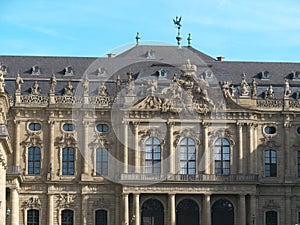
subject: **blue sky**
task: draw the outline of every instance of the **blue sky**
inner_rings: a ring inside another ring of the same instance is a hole
[[[140,32],[142,42],[146,43],[153,42],[159,42],[176,45],[177,30],[171,20],[177,16],[182,16],[182,27],[183,45],[188,45],[186,40],[188,33],[192,34],[192,46],[205,53],[214,57],[224,55],[226,60],[249,61],[285,61],[300,62],[300,1],[296,0],[196,0],[181,1],[177,0],[153,0],[149,1],[137,0],[45,0],[0,0],[1,4],[0,23],[1,31],[0,35],[1,55],[37,55],[82,56],[102,56],[110,52],[118,51],[135,43],[136,32]]]

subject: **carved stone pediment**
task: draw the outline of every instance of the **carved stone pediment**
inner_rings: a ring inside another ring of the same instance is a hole
[[[174,108],[174,107],[170,100],[166,98],[161,98],[157,96],[147,96],[139,102],[133,106],[132,110],[142,110],[153,111],[172,112],[176,111]]]
[[[57,137],[55,143],[58,147],[62,147],[66,146],[71,147],[76,147],[77,145],[77,140],[75,138],[73,133],[64,133],[61,137]]]
[[[22,207],[23,209],[32,208],[41,208],[41,203],[39,198],[37,197],[30,197],[30,198],[22,203]]]

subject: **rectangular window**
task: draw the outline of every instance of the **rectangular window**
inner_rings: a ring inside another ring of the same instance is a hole
[[[38,147],[29,147],[28,150],[28,174],[40,174],[41,155],[40,148]]]
[[[62,175],[74,175],[75,157],[75,152],[74,148],[68,147],[66,147],[62,149]]]
[[[274,150],[266,150],[265,153],[265,176],[268,177],[276,177],[277,175],[277,160],[276,151]]]
[[[96,150],[96,174],[99,175],[108,175],[108,150],[106,149],[101,148]]]
[[[300,177],[300,151],[298,151],[297,154],[297,164],[298,166],[297,165],[298,171],[298,177]]]
[[[27,225],[39,225],[39,211],[34,209],[30,209],[32,210],[28,210],[27,213]]]

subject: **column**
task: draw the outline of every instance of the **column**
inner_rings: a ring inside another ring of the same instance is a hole
[[[89,122],[85,122],[83,121],[84,132],[83,137],[84,139],[83,144],[82,155],[83,159],[82,157],[83,174],[88,175],[89,171],[88,160],[88,151],[89,147],[88,147],[89,127]]]
[[[15,156],[14,161],[14,166],[19,167],[20,167],[20,121],[16,120],[14,121],[15,123],[15,151],[14,158]]]
[[[238,129],[239,145],[239,168],[238,172],[241,174],[244,173],[244,164],[243,160],[244,162],[243,146],[243,135],[242,137],[243,133],[242,132],[243,128],[241,123],[237,123]]]
[[[245,195],[240,195],[239,198],[239,212],[240,220],[239,225],[246,225],[246,208]]]
[[[250,195],[250,208],[249,225],[256,225],[256,221],[258,216],[257,211],[257,197],[254,195]]]
[[[84,225],[87,225],[87,204],[88,196],[85,194],[86,195],[82,195],[81,211],[82,215],[82,223],[80,224]]]
[[[0,159],[0,202],[1,200],[0,207],[0,221],[5,221],[6,217],[6,171],[5,169],[6,163]],[[0,157],[1,155],[1,149],[0,151]]]
[[[290,145],[290,141],[289,134],[291,125],[290,121],[285,121],[284,124],[284,145],[285,165],[285,179],[290,178],[291,174],[291,162]],[[285,116],[288,117],[288,115]]]
[[[288,190],[287,194],[286,192],[285,201],[285,223],[288,224],[292,224],[291,221],[291,211],[292,207],[291,202],[291,190]],[[288,187],[287,189],[289,189]]]
[[[11,201],[12,205],[10,217],[11,219],[11,225],[19,225],[19,195],[18,191],[16,187],[15,187],[11,189]]]
[[[122,198],[123,204],[123,225],[129,225],[129,205],[128,198],[128,194],[123,194]]]
[[[203,219],[204,221],[200,224],[211,225],[211,212],[210,195],[208,194],[204,194],[203,199]]]
[[[205,174],[211,174],[211,163],[210,154],[208,146],[208,125],[207,123],[203,123],[202,125],[203,129],[203,156],[202,156],[204,160],[203,161],[201,160],[203,163],[203,165],[200,165],[200,170],[204,171]]]
[[[174,139],[173,134],[174,122],[168,122],[168,129],[169,145],[169,172],[171,175],[175,174],[175,168],[176,152],[174,150],[174,145],[173,147]]]
[[[172,225],[176,225],[176,207],[175,200],[176,202],[175,195],[176,194],[169,194],[169,207],[168,207],[170,211],[170,223],[168,224]]]
[[[135,220],[133,222],[134,225],[140,225],[140,200],[139,202],[140,198],[140,195],[138,194],[134,194],[133,196],[134,206],[134,210]]]
[[[140,171],[140,163],[139,148],[139,144],[138,127],[138,123],[135,123],[133,124],[134,128],[134,157],[135,167],[134,169],[135,173],[139,173]]]
[[[257,162],[259,161],[258,158],[258,148],[257,150],[258,145],[257,142],[258,144],[257,138],[258,140],[257,135],[257,125],[254,125],[253,130],[254,128],[254,173],[257,174],[258,174],[259,165],[261,165]]]
[[[54,208],[53,203],[54,196],[50,194],[48,194],[48,225],[52,225],[54,224],[53,217],[53,206]]]
[[[54,175],[53,171],[54,159],[54,150],[55,152],[54,145],[54,126],[55,122],[50,120],[49,122],[48,120],[49,128],[49,147],[48,145],[49,151],[49,158],[48,173],[48,179],[51,180],[52,180]]]
[[[254,174],[254,163],[256,162],[255,159],[254,154],[253,141],[254,139],[253,134],[254,136],[253,128],[253,124],[248,124],[249,138],[249,158],[248,156],[249,160],[249,172],[250,174]]]
[[[123,121],[123,130],[124,128],[123,133],[123,164],[124,162],[123,171],[124,173],[128,173],[128,123],[127,121]]]

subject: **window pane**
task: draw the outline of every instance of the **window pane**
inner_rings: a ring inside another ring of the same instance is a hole
[[[145,166],[148,168],[145,168],[145,172],[148,173],[160,173],[160,168],[161,152],[161,148],[159,139],[150,137],[152,138],[148,138],[145,143],[146,143],[145,150]]]
[[[27,213],[27,225],[39,225],[39,211],[37,210],[28,210]]]

